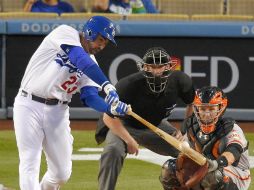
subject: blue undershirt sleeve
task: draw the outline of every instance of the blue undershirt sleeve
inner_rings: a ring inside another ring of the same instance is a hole
[[[80,98],[83,102],[83,103],[96,110],[96,111],[103,112],[107,112],[108,110],[109,105],[105,102],[103,98],[101,98],[98,94],[98,89],[96,87],[92,86],[86,86],[82,88],[81,89],[81,93]]]
[[[100,68],[91,58],[88,53],[86,53],[82,47],[63,44],[62,43],[61,47],[63,50],[68,56],[72,64],[73,64],[91,79],[95,82],[101,86],[106,83],[109,83],[107,78]]]

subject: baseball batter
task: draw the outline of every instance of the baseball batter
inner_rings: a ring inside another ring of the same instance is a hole
[[[20,185],[20,190],[56,190],[60,188],[61,184],[65,183],[71,175],[72,165],[71,159],[73,138],[70,132],[69,109],[68,104],[71,100],[73,94],[79,91],[81,100],[87,105],[100,112],[104,112],[110,115],[124,115],[127,110],[127,105],[119,101],[115,88],[109,82],[99,67],[93,54],[95,54],[100,51],[106,46],[108,42],[116,43],[114,39],[115,33],[115,26],[107,17],[95,16],[88,20],[83,29],[82,33],[67,25],[62,25],[57,28],[47,35],[31,58],[24,74],[19,91],[15,99],[14,108],[14,125],[20,161],[19,167]],[[42,149],[46,155],[47,165],[47,171],[39,184],[39,176],[41,156]],[[106,94],[106,101],[97,94],[101,88]]]
[[[207,86],[197,90],[193,105],[195,114],[185,120],[183,127],[183,133],[187,133],[188,139],[191,146],[208,158],[209,167],[208,168],[208,172],[203,179],[199,182],[197,186],[190,188],[194,190],[198,189],[221,190],[247,190],[250,184],[251,179],[250,174],[250,166],[248,156],[248,143],[241,128],[237,125],[233,119],[222,117],[226,109],[228,100],[225,94],[220,88]],[[165,190],[176,189],[180,188],[180,184],[179,181],[181,181],[176,173],[177,168],[181,168],[176,160],[168,160],[163,166],[163,170],[160,179]]]

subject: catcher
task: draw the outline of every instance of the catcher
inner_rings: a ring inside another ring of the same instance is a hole
[[[201,167],[181,153],[177,159],[170,159],[163,164],[160,179],[163,186],[164,190],[218,190],[247,190],[251,182],[250,171],[250,166],[248,158],[248,143],[241,128],[237,125],[233,119],[222,117],[226,109],[228,100],[223,91],[217,87],[208,87],[204,87],[196,91],[196,95],[193,104],[194,114],[184,121],[182,127],[181,132],[187,135],[189,144],[192,148],[201,153],[207,158],[207,164]]]

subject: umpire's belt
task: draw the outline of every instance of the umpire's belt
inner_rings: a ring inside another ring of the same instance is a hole
[[[47,99],[31,94],[31,96],[32,100],[42,103],[46,104],[47,105],[51,105],[64,104],[68,104],[68,101],[61,101],[57,99]],[[28,96],[28,92],[27,92],[23,90],[22,89],[21,94],[22,96],[26,97]]]

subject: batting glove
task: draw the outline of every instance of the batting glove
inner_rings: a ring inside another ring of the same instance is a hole
[[[114,90],[110,91],[106,97],[105,98],[105,102],[110,105],[116,105],[119,100],[119,97],[117,93],[115,92],[117,91],[112,91]]]
[[[108,111],[109,115],[118,116],[124,116],[126,113],[128,109],[128,105],[120,101],[118,101],[117,104],[113,105],[111,105],[109,106]]]
[[[116,88],[111,84],[107,81],[108,82],[104,82],[106,83],[102,85],[102,88],[106,95],[108,95],[110,91],[116,91]]]
[[[109,104],[110,105],[118,104],[116,103],[119,101],[119,97],[116,91],[116,88],[111,84],[107,81],[108,82],[104,82],[106,83],[102,85],[102,87],[106,95],[107,95],[105,99],[105,102]]]

